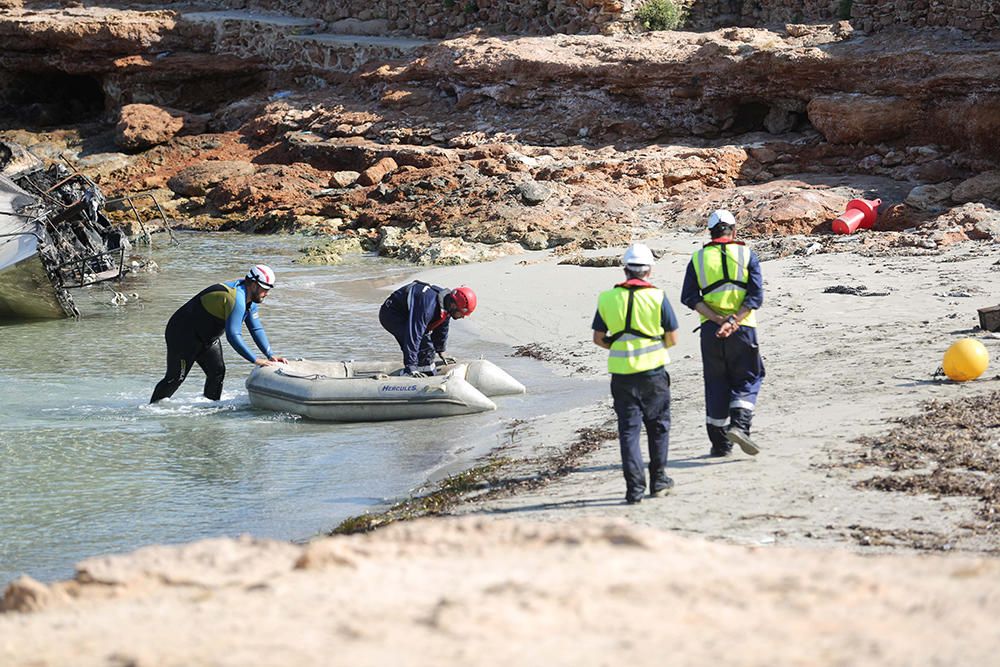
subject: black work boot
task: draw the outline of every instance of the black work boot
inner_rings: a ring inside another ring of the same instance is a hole
[[[732,445],[726,437],[726,431],[725,427],[706,424],[706,427],[711,444],[710,457],[725,457],[730,455],[732,451]]]
[[[747,455],[755,455],[759,453],[760,449],[750,438],[750,430],[753,413],[752,411],[744,408],[732,408],[730,411],[730,424],[726,431],[726,436],[730,442],[737,444]]]
[[[667,475],[665,467],[657,469],[650,467],[650,497],[662,497],[668,495],[674,485],[674,480]]]

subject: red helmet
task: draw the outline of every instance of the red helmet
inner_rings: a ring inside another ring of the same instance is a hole
[[[451,292],[451,296],[458,311],[464,316],[468,316],[475,310],[477,303],[477,299],[476,295],[470,287],[463,286],[455,289]]]

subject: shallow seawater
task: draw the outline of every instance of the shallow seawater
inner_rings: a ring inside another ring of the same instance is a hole
[[[236,234],[181,234],[179,246],[160,244],[152,250],[159,272],[131,275],[118,289],[130,297],[125,305],[112,305],[113,293],[105,285],[74,293],[84,318],[0,325],[0,578],[1,585],[23,572],[44,581],[72,576],[72,564],[87,556],[128,551],[145,544],[182,542],[213,536],[248,534],[279,539],[304,539],[333,527],[344,518],[402,497],[428,479],[466,466],[504,439],[504,426],[515,420],[550,414],[598,399],[606,390],[604,384],[557,377],[534,360],[508,357],[510,349],[477,339],[459,322],[453,324],[449,352],[461,358],[489,357],[529,387],[527,396],[497,398],[498,411],[477,415],[417,421],[352,424],[323,423],[251,408],[243,383],[252,368],[226,344],[227,377],[222,401],[211,402],[200,396],[204,375],[196,367],[173,398],[150,407],[147,400],[165,365],[164,323],[178,306],[210,283],[242,277],[250,263],[265,262],[277,270],[278,285],[261,309],[261,318],[277,354],[323,360],[397,358],[399,351],[393,339],[378,325],[377,312],[389,286],[410,279],[414,267],[363,255],[331,268],[293,264],[308,238],[293,236],[250,237]]]

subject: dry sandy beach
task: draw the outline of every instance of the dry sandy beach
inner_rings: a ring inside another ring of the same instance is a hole
[[[923,400],[969,398],[999,391],[1000,338],[974,330],[977,308],[1000,302],[1000,249],[971,242],[933,253],[872,257],[851,253],[796,255],[763,262],[766,301],[759,318],[767,374],[755,425],[763,451],[757,458],[707,459],[695,317],[677,302],[684,266],[701,235],[679,233],[648,240],[662,254],[653,280],[666,289],[681,318],[681,342],[671,353],[674,403],[670,472],[678,484],[671,496],[626,507],[617,443],[611,439],[556,481],[514,496],[462,505],[456,513],[473,516],[402,523],[368,535],[327,538],[303,547],[278,542],[214,540],[178,547],[151,547],[131,555],[95,558],[81,564],[77,580],[47,586],[22,580],[9,589],[4,604],[24,612],[0,614],[0,665],[319,665],[564,664],[703,664],[719,660],[742,665],[991,664],[1000,646],[995,620],[1000,607],[997,531],[981,529],[976,498],[888,493],[854,488],[874,471],[842,464],[857,457],[856,437],[886,432],[891,419],[917,413]],[[452,335],[474,334],[512,345],[532,344],[551,351],[554,369],[605,383],[604,353],[588,341],[597,292],[619,279],[619,269],[559,265],[560,257],[539,251],[484,264],[435,270],[421,276],[442,284],[470,284],[480,293],[480,309]],[[582,426],[614,426],[608,400],[516,426],[508,455],[537,456],[565,446]],[[962,385],[933,379],[945,347],[965,334],[981,339],[995,363],[980,380]],[[942,535],[951,554],[930,556],[912,551],[913,535]],[[858,287],[885,297],[823,293],[835,285]],[[879,547],[863,546],[864,534],[887,536]],[[990,447],[1000,447],[994,425]]]
[[[672,414],[670,473],[678,484],[672,497],[626,508],[617,443],[610,442],[572,474],[538,492],[474,508],[540,521],[612,514],[659,528],[750,544],[849,546],[849,526],[952,533],[957,547],[978,550],[1000,546],[996,536],[970,536],[957,527],[971,519],[977,502],[855,490],[852,483],[869,475],[836,465],[858,451],[856,437],[888,431],[891,419],[919,412],[922,401],[955,399],[1000,389],[1000,337],[973,329],[978,323],[976,309],[1000,302],[1000,247],[972,242],[931,253],[915,249],[911,255],[868,257],[853,253],[795,255],[763,262],[766,302],[760,313],[759,334],[767,373],[753,427],[764,450],[756,459],[738,453],[726,460],[707,459],[700,358],[695,315],[679,303],[680,286],[690,253],[703,241],[698,235],[679,234],[649,241],[662,254],[652,281],[665,289],[680,319],[680,343],[671,350]],[[588,340],[598,292],[620,280],[620,269],[558,265],[555,257],[514,258],[427,276],[447,282],[453,274],[481,288],[485,312],[474,323],[479,333],[512,345],[538,343],[552,349],[566,371],[606,381],[605,353]],[[962,384],[933,380],[944,352],[954,340],[971,335],[986,344],[994,363],[978,381]],[[566,442],[569,434],[587,423],[615,424],[609,400],[564,419],[542,420],[521,429],[531,444]],[[858,287],[886,296],[858,296],[823,292],[827,287]]]

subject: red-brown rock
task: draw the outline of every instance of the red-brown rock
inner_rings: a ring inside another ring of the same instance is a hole
[[[197,116],[182,111],[145,104],[131,104],[122,107],[115,133],[115,141],[118,146],[127,150],[143,150],[166,142],[179,134],[197,134],[205,131],[208,116]]]
[[[394,159],[386,157],[381,159],[371,167],[362,172],[358,180],[361,185],[370,186],[380,183],[385,177],[395,171],[399,167]]]
[[[810,121],[831,143],[876,143],[894,140],[906,134],[918,117],[918,109],[913,102],[893,97],[874,97],[858,94],[840,94],[812,98],[806,110]]]

